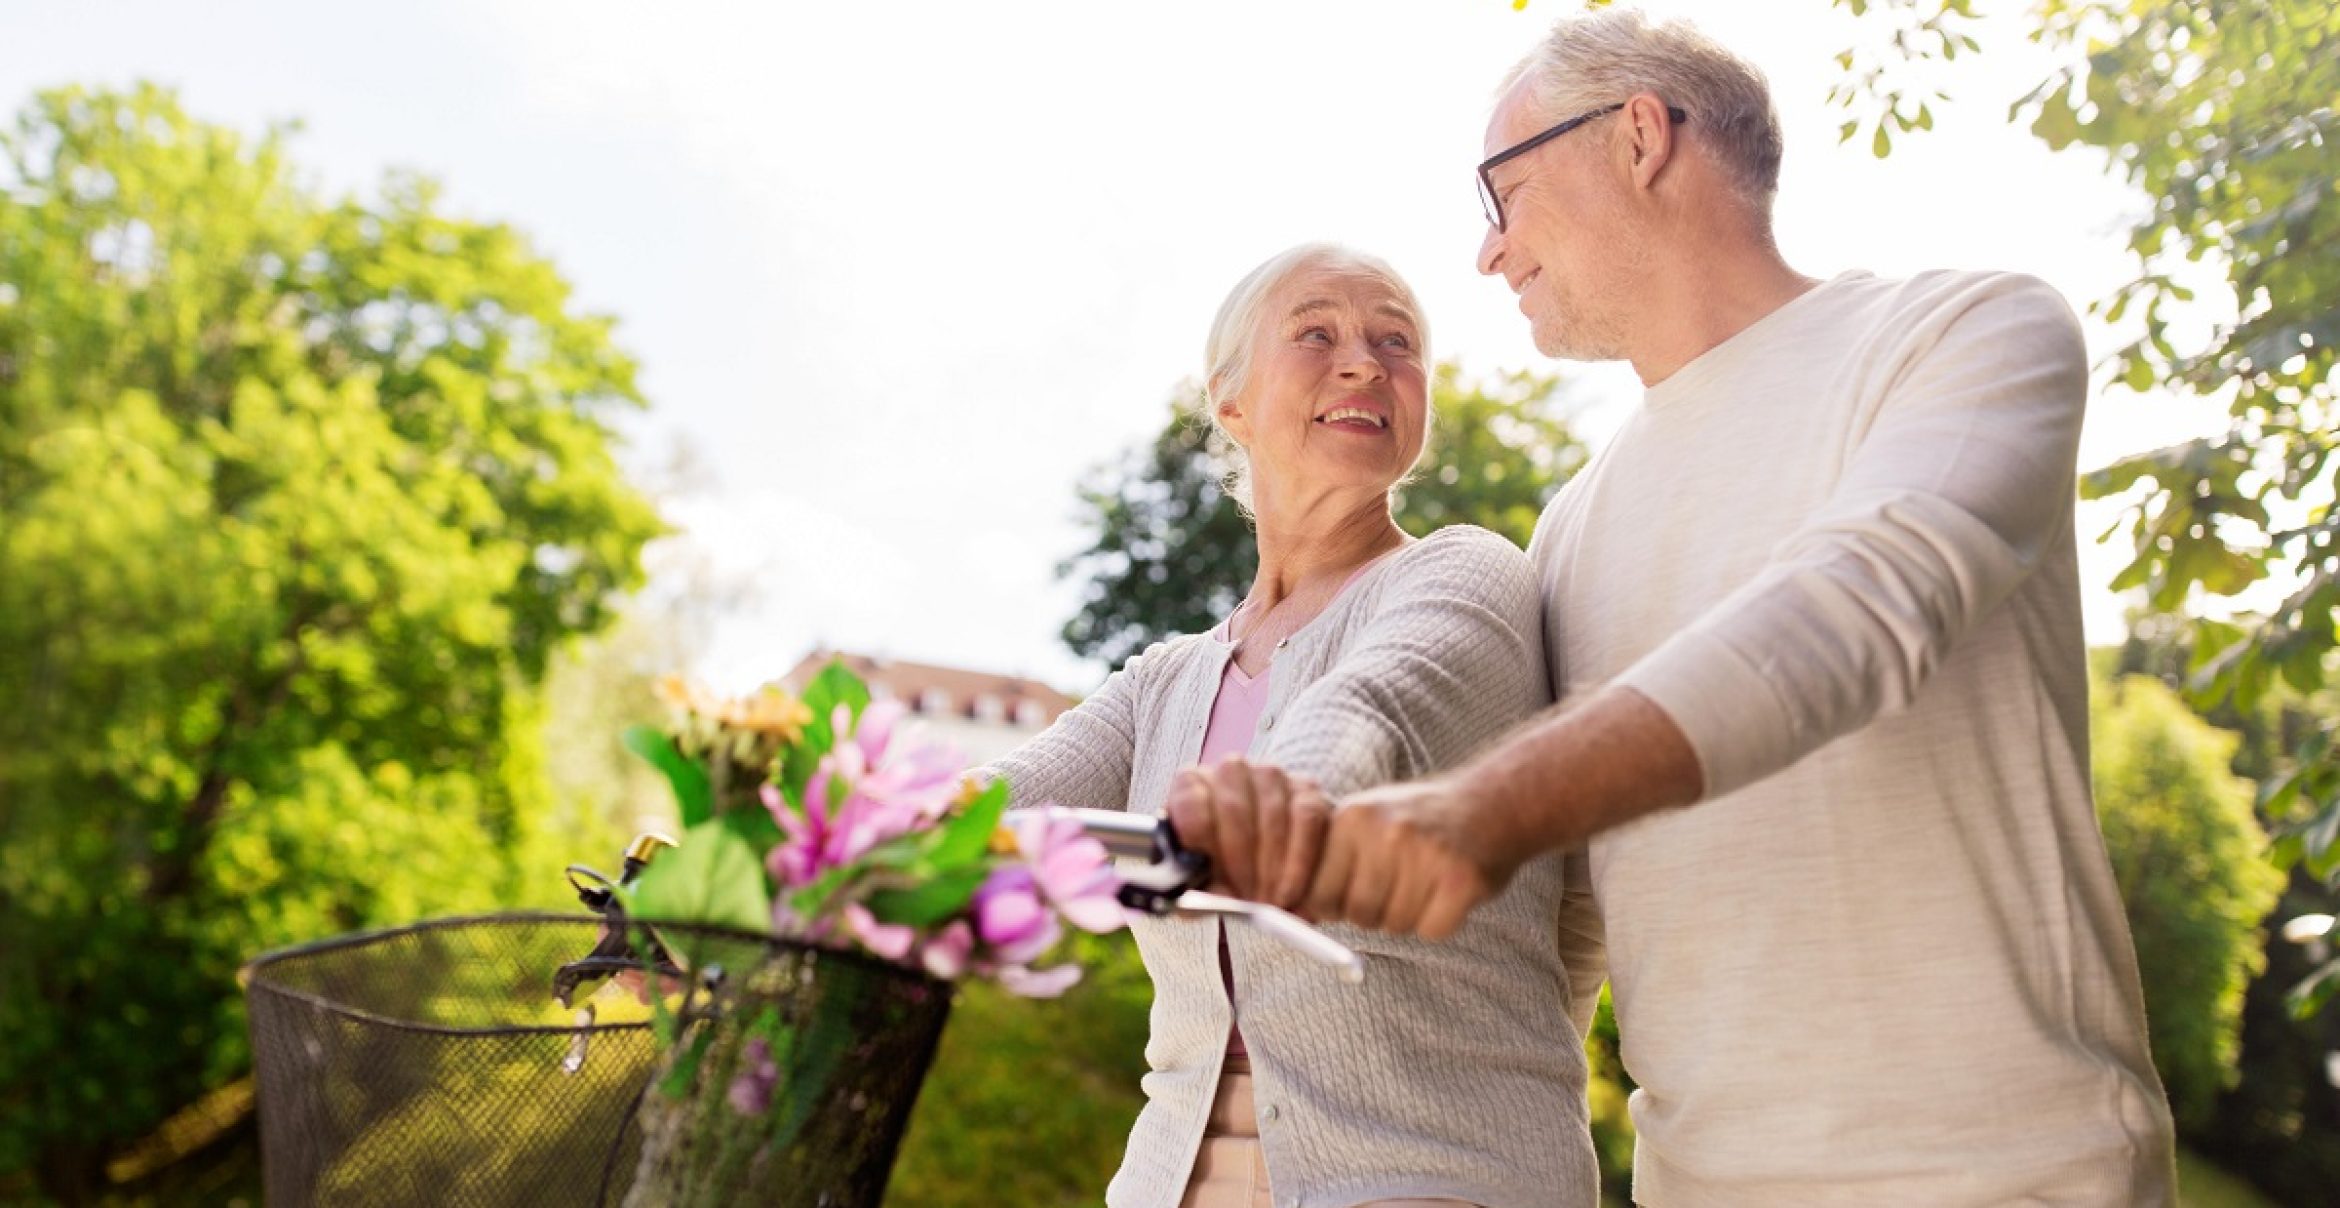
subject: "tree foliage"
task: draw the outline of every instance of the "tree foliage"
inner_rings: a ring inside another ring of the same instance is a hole
[[[320,199],[294,172],[281,130],[252,141],[189,117],[166,91],[43,93],[0,136],[0,672],[0,1196],[88,1197],[112,1151],[247,1065],[234,968],[261,948],[428,913],[512,901],[560,865],[531,846],[546,810],[535,685],[567,639],[603,625],[613,594],[632,586],[656,515],[617,475],[603,413],[640,404],[632,362],[611,343],[608,321],[574,312],[563,280],[513,229],[447,217],[430,181],[396,176],[375,201]]]
[[[1207,422],[1200,417],[1201,393],[1191,384],[1181,389],[1168,424],[1151,443],[1092,473],[1080,489],[1081,505],[1096,535],[1089,546],[1058,569],[1087,580],[1087,599],[1063,631],[1073,652],[1115,666],[1165,636],[1208,629],[1229,614],[1248,591],[1257,565],[1250,522],[1221,486],[1223,472]],[[1470,523],[1496,531],[1524,546],[1547,499],[1586,460],[1586,449],[1557,414],[1560,379],[1527,371],[1466,383],[1453,362],[1445,362],[1432,375],[1432,431],[1418,472],[1392,498],[1400,527],[1417,536],[1451,524]]]

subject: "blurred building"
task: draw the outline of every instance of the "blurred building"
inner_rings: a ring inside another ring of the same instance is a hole
[[[841,661],[848,670],[868,683],[873,699],[901,701],[922,733],[956,747],[971,765],[986,762],[1005,754],[1038,733],[1077,702],[1042,682],[1025,678],[816,648],[783,677],[783,685],[797,691],[831,661]]]

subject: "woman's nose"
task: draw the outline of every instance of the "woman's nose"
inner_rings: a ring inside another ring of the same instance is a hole
[[[1387,371],[1367,341],[1361,338],[1351,338],[1342,342],[1335,370],[1346,380],[1379,381],[1387,376]]]

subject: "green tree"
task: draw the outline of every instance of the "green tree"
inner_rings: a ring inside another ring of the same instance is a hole
[[[1224,490],[1198,388],[1190,384],[1180,389],[1169,423],[1151,443],[1092,473],[1080,488],[1081,503],[1096,537],[1058,571],[1087,580],[1086,600],[1062,633],[1075,653],[1115,666],[1164,636],[1207,629],[1225,617],[1247,593],[1257,566],[1251,523]],[[1433,372],[1432,425],[1425,457],[1414,477],[1399,488],[1392,503],[1399,525],[1416,536],[1455,523],[1477,524],[1525,545],[1546,500],[1587,458],[1585,447],[1556,413],[1561,381],[1555,376],[1521,372],[1465,383],[1456,364],[1444,361]]]
[[[279,130],[252,141],[189,117],[167,91],[42,93],[0,137],[0,679],[0,1198],[91,1198],[120,1147],[249,1065],[234,968],[262,948],[445,910],[550,898],[561,860],[540,847],[547,810],[536,685],[564,643],[603,624],[659,522],[614,468],[606,411],[640,404],[632,362],[611,343],[609,321],[576,313],[560,276],[510,228],[447,217],[430,181],[395,176],[375,201],[321,199],[295,175]]]
[[[2246,985],[2264,967],[2262,922],[2280,892],[2284,876],[2260,857],[2266,840],[2253,813],[2252,786],[2229,770],[2238,739],[2201,721],[2171,689],[2150,677],[2132,676],[2102,686],[2093,699],[2094,780],[2099,817],[2134,936],[2144,988],[2154,1061],[2182,1126],[2196,1129],[2210,1120],[2221,1093],[2236,1080],[2240,1016]]]

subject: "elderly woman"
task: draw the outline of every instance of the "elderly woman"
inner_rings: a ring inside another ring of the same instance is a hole
[[[1382,261],[1337,247],[1310,244],[1277,256],[1240,281],[1221,308],[1207,342],[1207,406],[1237,465],[1229,481],[1256,521],[1259,571],[1247,599],[1216,629],[1166,640],[1132,659],[1083,704],[990,770],[1007,778],[1019,799],[1162,814],[1174,796],[1216,795],[1245,805],[1213,816],[1251,821],[1264,840],[1257,866],[1225,869],[1230,885],[1291,906],[1303,898],[1310,869],[1300,861],[1340,794],[1452,766],[1546,703],[1538,592],[1524,555],[1502,536],[1460,525],[1415,541],[1392,521],[1389,496],[1421,457],[1428,423],[1427,332],[1411,289]],[[1353,987],[1271,940],[1206,919],[1137,920],[1132,926],[1155,987],[1143,1109],[1106,1198],[1113,1208],[1383,1204],[1592,1205],[1598,1202],[1580,1034],[1598,976],[1572,991],[1554,931],[1563,892],[1558,864],[1532,865],[1445,944],[1334,928],[1369,958],[1366,981]]]

